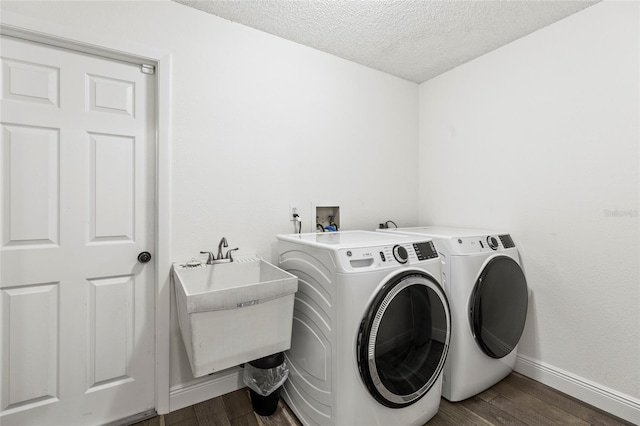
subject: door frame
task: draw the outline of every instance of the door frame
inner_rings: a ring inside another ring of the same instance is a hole
[[[159,415],[169,413],[170,372],[170,323],[171,213],[171,66],[172,56],[171,52],[125,40],[114,39],[80,31],[3,10],[0,19],[0,34],[39,43],[103,57],[110,59],[156,66],[156,103],[155,107],[156,129],[156,137],[155,162],[156,166],[155,187],[155,244],[154,251],[156,260],[155,277],[155,408]]]

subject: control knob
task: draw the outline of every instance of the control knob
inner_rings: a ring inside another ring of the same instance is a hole
[[[488,237],[487,238],[487,242],[489,246],[492,250],[497,250],[499,246],[497,239],[494,237],[490,236]]]
[[[399,245],[397,245],[393,247],[393,255],[396,260],[397,261],[402,264],[405,264],[408,260],[408,254],[407,250],[403,247]]]

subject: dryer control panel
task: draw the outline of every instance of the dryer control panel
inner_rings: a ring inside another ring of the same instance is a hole
[[[501,234],[497,235],[489,235],[475,236],[455,237],[450,239],[449,243],[452,254],[460,255],[490,252],[498,251],[512,248],[516,248],[513,240],[509,234]]]
[[[438,259],[438,253],[432,240],[414,243],[406,243],[373,247],[345,249],[339,251],[339,257],[343,267],[347,270],[359,270],[395,266],[410,265],[415,263],[434,259]]]

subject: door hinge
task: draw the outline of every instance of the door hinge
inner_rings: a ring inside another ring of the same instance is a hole
[[[146,64],[142,64],[141,67],[142,74],[143,73],[152,75],[155,74],[155,66]]]

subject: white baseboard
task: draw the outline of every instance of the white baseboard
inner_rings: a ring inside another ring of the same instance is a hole
[[[245,386],[242,379],[242,374],[243,370],[240,368],[232,368],[212,376],[210,380],[203,381],[171,388],[169,398],[170,412],[174,411],[232,392]]]
[[[519,354],[516,361],[515,371],[560,391],[632,423],[640,425],[640,399],[635,398],[593,382],[545,363]]]
[[[635,424],[640,424],[640,400],[590,381],[545,363],[522,355],[518,355],[514,370],[519,373],[621,418]],[[212,377],[210,380],[170,389],[170,411],[175,411],[239,389],[245,386],[242,380],[242,369],[235,368]]]

